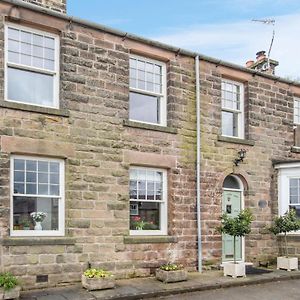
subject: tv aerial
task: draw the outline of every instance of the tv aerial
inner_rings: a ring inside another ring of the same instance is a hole
[[[275,19],[252,19],[253,22],[257,22],[268,25],[272,25],[273,26],[272,37],[268,52],[267,59],[268,68],[270,68],[270,55],[272,48],[274,40],[275,34]]]

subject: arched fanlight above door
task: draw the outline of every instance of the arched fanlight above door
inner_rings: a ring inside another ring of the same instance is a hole
[[[223,183],[223,188],[228,189],[234,189],[239,190],[243,189],[243,186],[241,181],[240,180],[240,179],[233,175],[228,175],[225,179]]]

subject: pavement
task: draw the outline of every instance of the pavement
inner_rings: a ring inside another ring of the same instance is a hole
[[[190,273],[187,281],[176,283],[170,283],[166,284],[158,281],[153,277],[145,278],[138,278],[117,280],[116,288],[107,290],[97,291],[88,291],[82,288],[80,284],[73,285],[65,287],[59,287],[40,290],[22,291],[20,299],[25,300],[94,300],[98,299],[105,300],[127,300],[153,298],[163,297],[171,295],[201,291],[212,290],[231,287],[253,285],[286,280],[300,279],[300,271],[295,271],[289,272],[281,270],[274,270],[273,272],[262,274],[250,274],[245,278],[238,278],[224,277],[222,271],[206,271],[202,273]]]

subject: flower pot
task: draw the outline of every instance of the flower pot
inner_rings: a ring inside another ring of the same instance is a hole
[[[17,286],[13,288],[8,290],[4,290],[3,288],[0,288],[0,299],[19,299],[21,287],[19,286]]]
[[[283,269],[289,271],[294,270],[298,270],[298,258],[296,257],[277,257],[277,269]]]
[[[161,269],[157,269],[156,272],[156,277],[158,280],[163,282],[166,283],[178,282],[187,280],[187,271],[183,269],[179,270],[170,271],[166,271]]]
[[[224,275],[225,276],[230,276],[234,278],[241,277],[246,277],[246,271],[245,273],[246,268],[245,267],[245,263],[243,262],[234,263],[232,262],[227,262],[229,263],[224,263],[223,267]]]
[[[115,288],[115,278],[112,276],[100,278],[89,278],[84,275],[82,275],[82,286],[88,290],[90,291],[95,290],[99,290],[106,289]]]

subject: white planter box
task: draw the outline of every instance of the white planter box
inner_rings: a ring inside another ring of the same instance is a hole
[[[183,269],[181,270],[170,271],[166,271],[161,269],[157,269],[156,272],[156,277],[158,280],[163,282],[166,283],[178,282],[187,280],[187,271]]]
[[[21,290],[20,286],[17,286],[13,288],[8,290],[4,290],[3,288],[0,288],[0,299],[19,299],[20,294],[20,290]]]
[[[114,288],[115,286],[115,279],[113,276],[104,278],[89,278],[84,275],[82,275],[82,286],[88,290],[90,291],[94,290],[98,290]]]
[[[283,269],[289,271],[294,270],[298,270],[298,258],[296,257],[277,257],[277,269]]]
[[[234,262],[230,262],[228,263],[224,263],[224,267],[223,265],[224,271],[224,276],[230,276],[234,278],[239,277],[246,277],[246,272],[245,274],[246,267],[245,269],[245,264],[244,262],[232,263]]]

